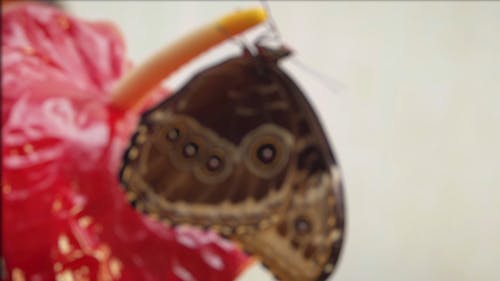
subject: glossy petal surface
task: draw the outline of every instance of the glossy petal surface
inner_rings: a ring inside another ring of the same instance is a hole
[[[118,111],[108,105],[110,89],[128,67],[125,57],[125,46],[119,33],[111,24],[83,22],[53,8],[35,4],[24,4],[2,12],[2,162],[3,254],[9,280],[22,277],[26,280],[113,280],[190,280],[216,281],[233,280],[248,258],[230,243],[213,234],[188,228],[172,229],[137,213],[128,205],[117,177],[122,154],[138,118],[138,113]],[[166,91],[160,91],[148,104],[166,95]]]

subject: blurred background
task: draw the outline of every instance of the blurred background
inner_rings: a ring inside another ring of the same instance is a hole
[[[500,2],[439,2],[427,1],[389,2],[269,1],[273,16],[285,42],[295,50],[295,57],[283,64],[307,93],[322,119],[343,169],[347,204],[347,237],[340,263],[332,279],[337,281],[370,280],[391,281],[500,280],[500,91]],[[67,1],[62,5],[74,14],[86,19],[112,21],[120,28],[126,39],[129,57],[137,64],[160,48],[194,28],[236,9],[261,5],[256,1],[195,2],[155,1]],[[175,89],[194,73],[240,50],[237,43],[230,42],[198,59],[166,82],[167,86]],[[255,265],[242,275],[239,281],[272,280],[263,268]],[[253,35],[266,30],[260,29],[246,36],[249,42]]]

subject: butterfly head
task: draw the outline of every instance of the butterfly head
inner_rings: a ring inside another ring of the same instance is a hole
[[[292,50],[289,48],[283,45],[281,45],[277,47],[271,47],[265,46],[261,44],[256,44],[257,52],[257,56],[269,62],[274,62],[274,63],[282,59],[283,58],[290,56],[292,54]]]

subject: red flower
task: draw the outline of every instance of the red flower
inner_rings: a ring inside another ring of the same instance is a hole
[[[160,223],[137,214],[127,203],[117,177],[120,160],[139,113],[119,111],[108,105],[110,90],[127,68],[124,44],[120,35],[110,24],[84,22],[73,18],[54,8],[36,4],[21,4],[2,13],[2,157],[3,259],[11,280],[41,280],[234,280],[248,258],[232,245],[214,234],[187,228],[169,229]],[[166,94],[159,91],[157,98]]]

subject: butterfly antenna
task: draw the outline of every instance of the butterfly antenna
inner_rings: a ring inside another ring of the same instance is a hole
[[[319,72],[308,66],[295,57],[294,57],[289,59],[290,62],[307,73],[312,77],[314,77],[318,81],[325,87],[330,90],[333,94],[337,94],[342,93],[345,91],[346,87],[347,86],[336,79],[324,74]]]

